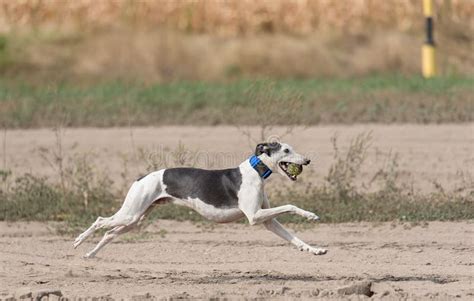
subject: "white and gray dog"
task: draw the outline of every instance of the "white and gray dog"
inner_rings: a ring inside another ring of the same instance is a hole
[[[128,232],[139,223],[154,205],[169,202],[190,207],[209,220],[221,223],[231,222],[245,216],[251,225],[263,223],[267,229],[296,246],[300,250],[319,255],[327,253],[325,249],[310,246],[287,231],[275,218],[283,213],[291,213],[299,215],[310,220],[319,220],[318,216],[313,213],[299,208],[293,205],[287,205],[271,208],[268,200],[264,191],[264,181],[274,170],[294,181],[298,178],[287,171],[289,164],[308,165],[310,160],[297,153],[287,144],[274,142],[257,144],[255,154],[235,168],[220,170],[207,170],[192,168],[172,168],[156,171],[136,180],[132,185],[121,208],[113,216],[105,218],[100,217],[84,232],[77,237],[73,246],[77,247],[96,230],[103,228],[111,228],[94,249],[85,255],[86,258],[94,257],[98,251],[118,235]]]

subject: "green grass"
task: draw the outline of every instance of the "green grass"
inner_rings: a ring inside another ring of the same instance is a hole
[[[427,80],[415,76],[407,77],[399,75],[381,75],[356,79],[341,79],[279,80],[275,81],[257,80],[241,80],[223,83],[193,82],[180,82],[165,84],[150,84],[115,82],[89,84],[53,83],[46,85],[36,85],[16,80],[0,80],[0,125],[9,128],[25,128],[61,125],[70,126],[107,126],[184,124],[197,125],[236,124],[260,124],[262,117],[261,113],[255,111],[255,106],[271,107],[275,110],[285,110],[285,101],[297,100],[300,104],[291,119],[284,116],[272,122],[278,124],[305,124],[370,122],[381,123],[404,122],[421,123],[470,122],[474,120],[474,77],[443,77]],[[273,101],[278,97],[281,101]]]

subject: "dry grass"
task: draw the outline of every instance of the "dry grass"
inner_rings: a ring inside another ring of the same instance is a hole
[[[411,30],[420,28],[421,4],[419,0],[352,0],[344,1],[322,0],[315,1],[301,0],[278,0],[266,1],[232,0],[221,1],[211,0],[192,1],[150,0],[135,1],[123,0],[81,0],[71,1],[49,0],[41,1],[37,0],[21,1],[0,0],[0,23],[4,31],[23,29],[51,29],[63,31],[89,31],[123,25],[149,29],[159,26],[165,26],[187,32],[208,33],[231,36],[244,33],[267,32],[277,32],[305,34],[320,30],[332,30],[348,32],[364,32],[373,27],[385,27],[397,30]],[[474,28],[474,2],[465,0],[436,0],[438,17],[463,24],[470,28]]]
[[[347,36],[341,33],[325,33],[300,37],[281,34],[263,34],[222,38],[207,34],[195,34],[191,35],[161,30],[145,31],[135,31],[128,29],[116,29],[116,30],[85,35],[71,36],[39,36],[31,38],[22,38],[18,36],[6,36],[5,64],[0,64],[0,73],[4,73],[7,77],[19,77],[32,81],[97,81],[121,79],[130,81],[165,82],[180,80],[192,80],[221,81],[252,77],[293,78],[307,78],[317,76],[342,76],[394,72],[406,74],[418,73],[420,69],[420,46],[423,37],[393,31]],[[474,70],[474,61],[468,54],[467,46],[454,43],[451,51],[445,52],[440,49],[441,67],[442,73],[455,74],[469,74],[470,70]]]
[[[264,76],[277,77],[298,77],[363,75],[381,72],[418,73],[420,69],[420,46],[423,42],[424,24],[420,0],[357,0],[339,1],[325,0],[313,1],[285,0],[263,1],[147,1],[111,0],[93,1],[89,0],[67,1],[53,0],[33,1],[18,1],[0,0],[0,74],[6,77],[19,76],[28,80],[80,80],[119,79],[148,81],[199,80],[222,80],[244,77]],[[474,2],[461,0],[437,0],[435,36],[439,47],[438,55],[441,74],[472,74],[474,70],[474,59],[472,55],[474,28]]]

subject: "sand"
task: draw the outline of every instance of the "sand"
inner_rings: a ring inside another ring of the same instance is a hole
[[[433,222],[417,225],[394,223],[309,224],[297,231],[299,237],[311,244],[328,248],[328,255],[317,256],[297,250],[261,226],[252,226],[241,224],[212,225],[172,221],[158,221],[141,230],[117,239],[105,248],[93,259],[81,258],[100,238],[94,237],[75,250],[72,246],[73,237],[55,235],[53,224],[35,223],[0,223],[0,297],[13,296],[45,289],[59,290],[67,298],[105,297],[133,299],[149,297],[164,298],[176,297],[187,298],[269,298],[273,299],[344,298],[359,300],[363,295],[343,296],[339,289],[366,281],[371,283],[370,291],[374,298],[398,299],[402,298],[421,299],[472,299],[474,295],[474,263],[472,255],[474,251],[474,224],[470,222]]]
[[[365,299],[365,295],[342,296],[344,292],[358,291],[346,287],[361,284],[359,291],[373,294],[373,298],[394,299],[472,299],[474,295],[473,281],[474,277],[474,225],[472,221],[423,223],[418,225],[398,223],[305,224],[297,226],[297,235],[310,244],[327,248],[329,253],[321,257],[298,251],[262,227],[239,224],[217,225],[170,221],[158,221],[141,230],[118,239],[104,249],[95,259],[88,260],[81,258],[101,237],[93,237],[76,250],[72,249],[73,236],[58,236],[56,230],[57,224],[14,222],[0,222],[0,299],[23,296],[35,296],[39,290],[59,291],[67,298],[120,298],[131,299],[164,298],[311,299]],[[296,150],[309,156],[313,164],[300,176],[306,181],[321,182],[333,160],[331,137],[338,132],[342,150],[346,149],[349,141],[359,133],[372,131],[373,140],[360,179],[364,183],[386,162],[389,153],[398,153],[401,178],[421,190],[432,191],[435,181],[449,187],[456,187],[459,172],[472,172],[474,168],[474,124],[448,125],[368,125],[298,128],[281,139],[293,145]],[[62,150],[65,157],[87,153],[91,153],[95,171],[108,173],[117,185],[127,185],[144,171],[149,163],[164,154],[163,166],[178,165],[169,153],[181,142],[185,147],[199,152],[198,166],[210,168],[235,166],[251,153],[253,145],[238,129],[231,127],[161,127],[157,128],[90,128],[66,129],[61,137]],[[57,173],[40,154],[57,150],[55,134],[51,129],[30,130],[9,130],[2,135],[1,159],[4,169],[10,169],[16,174],[27,172],[57,178]],[[143,149],[154,154],[155,158],[138,156]],[[284,180],[272,177],[268,190]],[[274,133],[284,132],[283,128],[275,128]],[[256,137],[258,131],[254,127],[251,132]],[[52,292],[48,299],[55,299]]]

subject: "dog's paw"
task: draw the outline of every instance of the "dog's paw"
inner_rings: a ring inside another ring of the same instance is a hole
[[[79,237],[77,238],[76,239],[72,245],[72,246],[74,249],[78,247],[79,247],[79,246],[82,242],[82,241]]]
[[[323,255],[327,253],[327,249],[319,248],[310,248],[312,249],[308,251],[315,255]]]
[[[91,253],[87,253],[82,257],[85,259],[91,259],[95,257],[95,254]]]
[[[297,248],[301,251],[306,251],[311,253],[315,255],[323,255],[327,253],[327,250],[322,248],[315,248],[307,245],[303,245]]]
[[[315,214],[311,212],[307,211],[306,211],[303,216],[307,219],[311,221],[317,221],[321,218]]]

